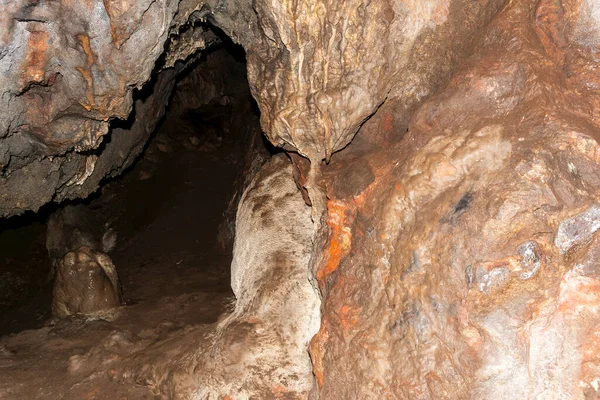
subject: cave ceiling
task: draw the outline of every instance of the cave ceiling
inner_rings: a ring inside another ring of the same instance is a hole
[[[453,69],[465,58],[480,30],[506,2],[502,1],[387,1],[326,2],[298,1],[270,2],[197,1],[24,1],[3,1],[0,22],[0,109],[0,215],[7,216],[38,208],[48,202],[85,196],[96,189],[104,177],[117,175],[135,159],[164,110],[181,64],[219,39],[203,22],[209,21],[246,49],[249,84],[261,111],[261,125],[268,140],[318,163],[348,145],[360,127],[388,99],[398,99],[397,120],[406,121],[410,110],[448,79]]]

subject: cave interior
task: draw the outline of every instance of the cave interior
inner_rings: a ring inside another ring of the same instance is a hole
[[[390,0],[261,2],[246,0],[91,0],[83,2],[15,0],[0,5],[0,399],[20,399],[600,399],[600,97],[600,5],[592,0]]]

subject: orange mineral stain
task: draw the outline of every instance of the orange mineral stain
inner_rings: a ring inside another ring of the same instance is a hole
[[[281,399],[293,397],[298,397],[294,395],[296,394],[292,392],[291,392],[286,388],[279,384],[272,388],[272,390],[273,396],[277,399]]]
[[[347,220],[346,213],[349,208],[345,203],[335,200],[331,200],[327,202],[328,216],[327,224],[330,229],[330,236],[329,245],[326,251],[328,256],[328,260],[325,266],[317,272],[317,278],[320,282],[337,269],[342,258],[347,255],[351,247],[352,234],[349,226],[347,226]]]
[[[110,0],[103,0],[104,5],[110,21],[112,41],[119,50],[123,43],[127,38],[125,37],[126,29],[118,24],[119,19],[132,7],[127,2]]]
[[[77,69],[81,74],[87,83],[86,92],[87,104],[81,104],[86,110],[90,111],[95,104],[94,97],[93,81],[91,72],[91,68],[94,63],[94,56],[90,45],[90,41],[88,36],[84,34],[79,34],[77,37],[84,51],[87,56],[87,65],[84,67],[77,67]]]
[[[41,82],[44,80],[46,59],[47,59],[48,40],[48,34],[43,31],[34,31],[29,34],[27,52],[25,60],[24,72],[24,79],[25,83],[34,82]]]
[[[338,314],[340,318],[340,325],[343,331],[347,332],[357,324],[358,320],[358,314],[362,309],[359,307],[351,307],[347,305],[343,305],[340,310]]]

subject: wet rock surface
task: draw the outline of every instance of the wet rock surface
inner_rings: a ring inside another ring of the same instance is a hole
[[[147,351],[125,361],[117,370],[116,375],[126,384],[131,380],[145,382],[157,392],[172,398],[187,398],[193,396],[209,399],[226,398],[307,398],[315,383],[308,351],[309,340],[318,330],[320,301],[317,292],[308,279],[307,270],[312,245],[313,225],[310,219],[310,208],[306,206],[293,180],[290,162],[284,155],[278,155],[264,166],[243,195],[237,215],[237,228],[231,272],[232,289],[236,297],[234,310],[221,316],[220,321],[207,329],[191,328],[152,345]]]
[[[94,208],[87,204],[68,204],[52,213],[48,219],[46,235],[46,246],[51,264],[55,271],[67,253],[75,251],[82,247],[87,247],[86,253],[93,251],[107,253],[114,249],[117,241],[117,232],[110,226],[113,221],[110,216],[105,214],[101,208]]]
[[[52,308],[52,313],[54,317],[63,318],[75,314],[92,314],[112,309],[122,304],[122,298],[121,287],[117,271],[109,256],[102,252],[95,251],[86,246],[82,246],[69,252],[57,263],[54,281]]]

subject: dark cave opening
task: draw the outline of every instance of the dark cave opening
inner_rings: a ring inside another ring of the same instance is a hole
[[[45,206],[37,213],[0,221],[0,335],[56,324],[57,320],[52,318],[53,262],[83,243],[98,252],[106,251],[118,271],[124,304],[137,309],[125,323],[135,327],[165,324],[164,317],[171,313],[162,306],[167,303],[181,310],[168,323],[174,326],[214,322],[233,299],[229,279],[236,206],[242,192],[253,176],[274,151],[261,134],[258,109],[248,88],[244,50],[222,34],[220,41],[189,63],[177,78],[165,115],[134,164],[118,177],[106,180],[99,190],[87,199]],[[134,120],[148,117],[135,110],[129,120],[115,122],[114,127],[126,130]],[[102,247],[109,231],[117,240],[110,250]],[[147,97],[155,82],[150,82],[137,95]],[[61,244],[52,248],[52,237]],[[60,221],[47,229],[48,221]],[[183,312],[187,308],[196,312]]]

